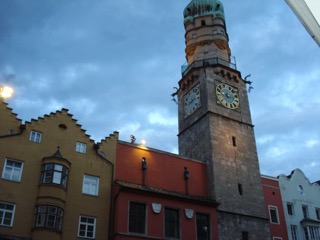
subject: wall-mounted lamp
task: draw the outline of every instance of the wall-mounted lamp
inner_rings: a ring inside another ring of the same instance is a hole
[[[142,140],[141,140],[140,144],[141,146],[145,146],[146,142],[144,139]]]
[[[144,156],[141,161],[142,171],[142,184],[145,185],[146,178],[146,174],[147,164],[146,159]]]
[[[189,179],[190,175],[188,170],[187,167],[184,167],[184,179],[187,180]]]
[[[142,161],[142,169],[144,172],[147,168],[147,163],[145,158],[143,156]]]
[[[0,86],[0,98],[8,98],[12,96],[13,90],[11,87],[5,86]]]
[[[184,167],[184,176],[185,182],[186,192],[187,196],[189,194],[188,187],[188,181],[190,177],[190,174],[187,168],[188,167]]]

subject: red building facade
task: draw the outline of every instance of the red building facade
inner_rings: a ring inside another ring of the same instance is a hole
[[[270,234],[272,240],[284,240],[288,239],[287,231],[286,228],[286,224],[280,189],[278,179],[273,177],[267,176],[263,176],[261,177],[264,196],[266,214],[269,218]]]
[[[170,238],[189,239],[218,239],[218,222],[216,210],[218,204],[213,200],[208,198],[206,165],[201,162],[185,158],[169,153],[143,147],[132,144],[119,141],[117,148],[117,157],[115,167],[115,173],[113,213],[113,239],[166,239]]]

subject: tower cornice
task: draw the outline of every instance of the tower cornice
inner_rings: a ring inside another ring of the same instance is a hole
[[[212,59],[201,60],[193,62],[182,74],[182,78],[179,82],[179,90],[185,91],[184,90],[190,88],[188,87],[193,85],[192,84],[198,80],[199,74],[196,70],[198,69],[198,70],[202,68],[211,66],[211,67],[215,68],[214,73],[218,76],[220,76],[227,81],[233,81],[237,83],[241,80],[241,73],[236,69],[236,65],[223,60],[223,59],[216,58],[212,58]]]

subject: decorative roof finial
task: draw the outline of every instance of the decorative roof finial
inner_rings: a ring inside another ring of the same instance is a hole
[[[208,15],[212,15],[214,17],[225,19],[224,15],[224,11],[222,3],[218,0],[192,0],[187,6],[184,11],[184,14],[185,22],[193,21],[193,18],[196,17]]]

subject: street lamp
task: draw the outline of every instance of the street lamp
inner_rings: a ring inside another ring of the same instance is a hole
[[[12,96],[13,90],[11,87],[7,86],[0,86],[0,98],[10,98]]]

